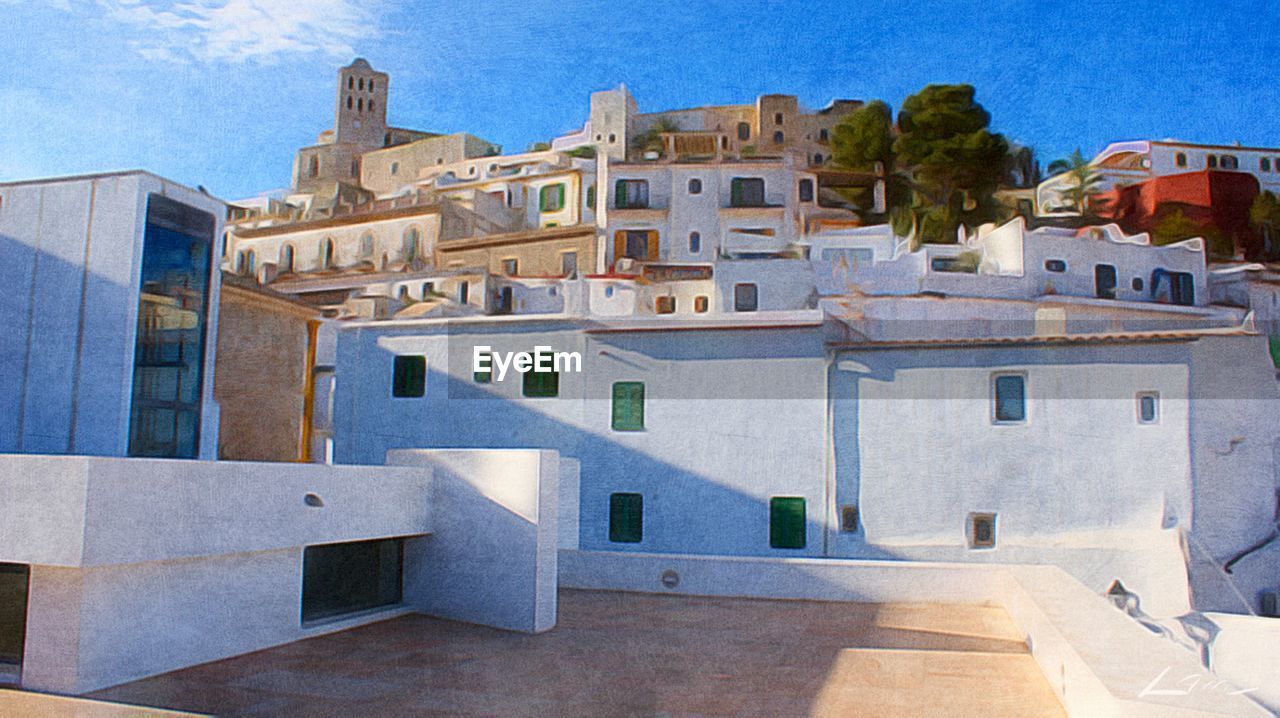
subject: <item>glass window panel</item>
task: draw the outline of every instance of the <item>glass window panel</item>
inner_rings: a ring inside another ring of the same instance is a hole
[[[806,544],[806,535],[805,499],[798,497],[775,497],[770,499],[770,522],[769,539],[771,548],[794,549],[803,549]]]

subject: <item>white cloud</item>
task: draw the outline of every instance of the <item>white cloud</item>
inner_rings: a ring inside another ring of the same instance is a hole
[[[348,59],[357,54],[354,44],[379,36],[379,14],[385,5],[378,0],[193,0],[182,2],[157,3],[146,0],[97,0],[108,19],[131,28],[129,43],[142,56],[153,61],[171,62],[232,63],[248,61],[270,63],[286,55],[317,53],[337,59]]]

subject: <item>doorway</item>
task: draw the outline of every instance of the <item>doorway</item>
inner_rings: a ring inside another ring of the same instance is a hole
[[[1117,275],[1116,267],[1108,264],[1097,264],[1095,267],[1095,294],[1097,298],[1112,299],[1116,299]]]

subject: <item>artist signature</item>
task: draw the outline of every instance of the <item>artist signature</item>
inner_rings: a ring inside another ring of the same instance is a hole
[[[1163,683],[1173,667],[1168,667],[1153,679],[1139,694],[1139,698],[1149,696],[1186,696],[1198,691],[1215,691],[1228,695],[1241,695],[1256,691],[1257,688],[1238,689],[1229,683],[1220,679],[1208,678],[1202,675],[1191,674],[1167,684],[1172,687],[1156,687]]]

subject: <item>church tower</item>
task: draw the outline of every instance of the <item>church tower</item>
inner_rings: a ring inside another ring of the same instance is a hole
[[[335,116],[335,143],[349,143],[365,148],[384,147],[387,130],[386,116],[389,76],[373,69],[365,59],[357,58],[352,64],[339,70],[337,100]]]

